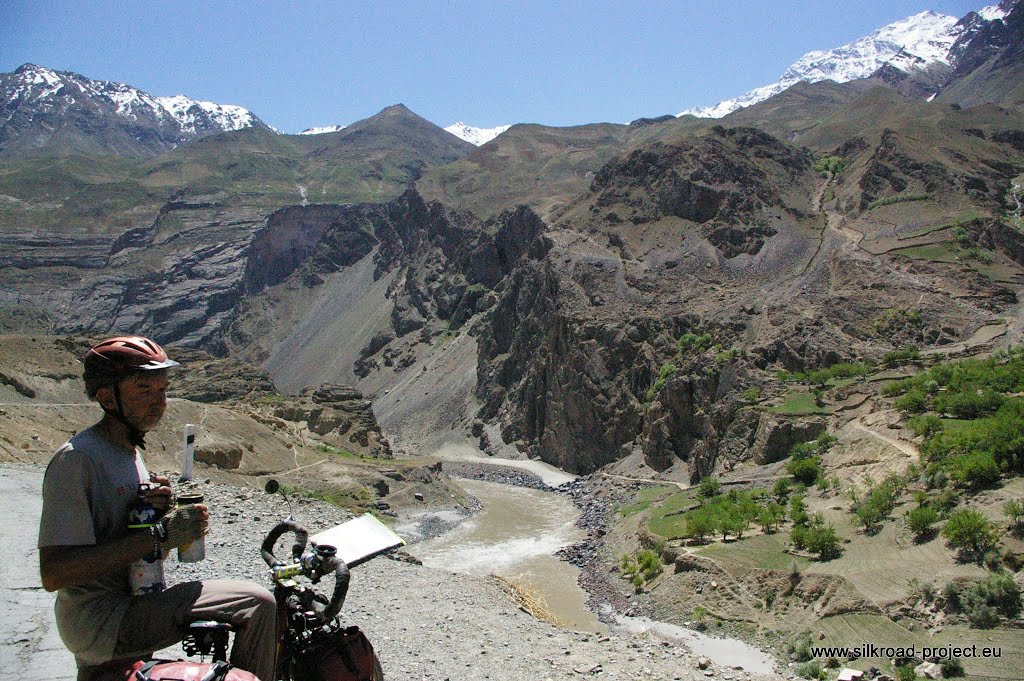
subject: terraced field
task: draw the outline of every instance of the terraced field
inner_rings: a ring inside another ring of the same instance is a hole
[[[697,554],[712,559],[737,579],[741,579],[756,569],[767,569],[789,571],[794,563],[802,570],[812,563],[805,557],[792,555],[782,552],[788,543],[788,533],[782,532],[769,535],[758,535],[747,537],[742,540],[724,543],[716,542],[700,549]]]
[[[634,502],[623,506],[619,508],[619,514],[624,517],[630,516],[645,511],[650,507],[652,503],[679,490],[675,487],[660,486],[662,487],[646,487],[637,492]]]
[[[811,563],[806,572],[834,575],[845,578],[866,599],[880,606],[904,599],[911,591],[911,580],[927,575],[927,580],[939,587],[955,577],[983,577],[988,573],[973,565],[955,563],[953,554],[939,537],[922,544],[916,544],[906,535],[901,534],[901,522],[888,521],[876,536],[865,535],[854,522],[854,516],[844,511],[826,510],[824,514],[828,522],[832,523],[842,538],[850,541],[843,545],[844,554],[841,560]],[[906,506],[895,509],[891,517],[897,518],[905,512]]]
[[[655,534],[668,539],[682,537],[685,533],[685,525],[683,513],[696,505],[695,496],[695,491],[688,491],[672,494],[662,499],[658,505],[652,508],[647,521],[647,528]]]
[[[817,405],[814,395],[804,390],[790,390],[785,397],[783,404],[770,408],[770,410],[776,413],[788,415],[796,415],[825,414],[830,413],[828,409]]]
[[[928,635],[912,631],[880,614],[849,613],[821,619],[817,626],[819,636],[815,636],[817,647],[837,646],[856,647],[868,644],[883,647],[905,647],[924,644]],[[886,662],[883,658],[864,658],[857,661],[857,667]],[[825,634],[823,638],[818,638],[821,634]]]
[[[934,645],[967,646],[976,645],[980,656],[984,647],[992,649],[993,654],[998,652],[998,657],[994,656],[989,658],[978,657],[961,659],[967,675],[973,679],[1021,679],[1024,674],[1020,665],[1024,655],[1024,630],[1003,628],[990,630],[972,629],[964,626],[947,627],[932,639],[930,645]]]

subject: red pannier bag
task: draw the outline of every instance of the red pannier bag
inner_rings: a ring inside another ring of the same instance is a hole
[[[257,677],[249,672],[236,668],[225,662],[201,663],[183,660],[181,661],[162,661],[136,662],[126,677],[126,681],[261,681]]]

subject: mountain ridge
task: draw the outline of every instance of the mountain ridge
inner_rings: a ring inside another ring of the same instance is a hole
[[[0,154],[10,150],[30,151],[57,148],[87,151],[100,150],[151,156],[202,136],[254,126],[270,127],[245,108],[196,100],[182,95],[157,98],[129,85],[87,78],[78,74],[25,63],[11,74],[0,74]],[[1018,3],[1014,0],[1005,0],[957,19],[928,10],[881,27],[869,35],[837,48],[809,52],[788,68],[776,83],[758,88],[738,97],[710,106],[687,108],[676,115],[717,118],[775,95],[799,82],[817,82],[828,79],[841,83],[871,77],[910,96],[935,97],[955,70],[970,71],[984,52],[971,40],[989,26],[1004,21]],[[478,147],[510,129],[510,124],[482,129],[460,121],[443,129]],[[300,135],[316,135],[341,131],[346,126],[332,125],[305,129]],[[965,59],[975,59],[970,65],[959,64]]]
[[[926,11],[881,27],[868,35],[836,48],[808,52],[790,66],[775,83],[756,88],[735,98],[724,100],[713,105],[688,108],[677,114],[709,118],[718,118],[765,100],[800,82],[815,82],[833,80],[840,83],[869,77],[885,67],[912,74],[935,66],[954,67],[965,46],[980,26],[1002,21],[1016,4],[1018,0],[1003,0],[1002,4],[989,6],[977,12],[971,12],[959,20],[947,15]]]
[[[207,135],[253,127],[269,127],[256,116],[242,107],[195,100],[185,96],[155,97],[135,87],[117,82],[91,79],[69,71],[59,71],[26,63],[11,73],[0,75],[0,153],[41,151],[55,148],[104,151],[134,155],[151,155],[172,149],[178,145]]]

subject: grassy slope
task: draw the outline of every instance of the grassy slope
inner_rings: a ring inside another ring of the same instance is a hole
[[[0,232],[23,232],[29,225],[38,232],[69,231],[84,233],[118,232],[137,225],[140,220],[152,219],[159,207],[169,196],[168,192],[158,187],[149,187],[139,180],[138,162],[129,158],[66,156],[17,160],[0,162]]]

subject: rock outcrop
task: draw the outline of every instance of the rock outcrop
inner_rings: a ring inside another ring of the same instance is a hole
[[[294,423],[303,423],[325,443],[344,451],[368,455],[375,458],[392,458],[390,445],[377,423],[370,401],[364,399],[362,393],[349,386],[324,385],[304,391],[300,396],[286,398],[270,410],[274,418]]]

